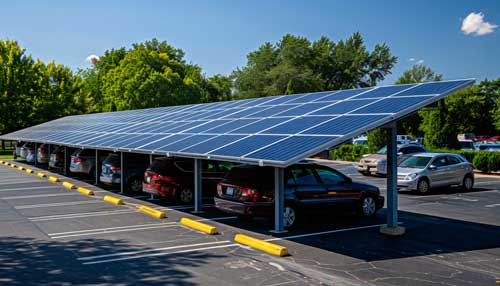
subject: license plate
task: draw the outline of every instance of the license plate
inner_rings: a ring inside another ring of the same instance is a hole
[[[234,188],[230,187],[228,187],[226,191],[226,195],[232,196],[234,193]]]
[[[151,183],[151,177],[146,177],[146,181],[147,183]]]

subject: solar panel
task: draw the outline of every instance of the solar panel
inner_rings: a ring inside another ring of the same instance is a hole
[[[469,79],[416,84],[386,86],[268,97],[242,100],[145,109],[72,116],[62,118],[1,136],[0,139],[38,142],[79,147],[129,152],[150,153],[197,158],[207,158],[283,167],[302,159],[342,143],[355,136],[403,117],[437,101],[447,95],[473,84],[474,80]]]

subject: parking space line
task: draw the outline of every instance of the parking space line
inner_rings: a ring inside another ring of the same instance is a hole
[[[0,185],[4,185],[20,183],[33,183],[40,182],[40,180],[31,180],[21,179],[17,179],[15,180],[2,180],[0,184]]]
[[[141,255],[126,257],[117,258],[87,262],[81,263],[84,265],[100,264],[105,263],[120,261],[135,259],[137,259],[147,257],[152,257],[163,256],[167,255],[194,252],[205,250],[216,249],[231,247],[241,247],[241,245],[236,243],[232,243],[232,244],[221,245],[206,247],[192,249],[184,250],[169,252],[164,252]]]
[[[51,236],[52,239],[56,239],[74,237],[83,236],[94,235],[105,234],[123,232],[136,231],[140,230],[155,229],[162,228],[179,227],[179,224],[176,222],[173,222],[169,223],[164,223],[166,224],[160,226],[142,227],[131,228],[125,229],[121,229],[106,231],[101,231],[82,233],[71,234],[65,235]]]
[[[89,201],[73,202],[51,203],[52,204],[40,204],[28,205],[16,206],[13,208],[18,209],[26,209],[39,208],[50,207],[63,206],[76,205],[87,204],[100,203],[100,201],[94,200],[87,200]]]
[[[500,184],[500,180],[496,180],[494,181],[477,181],[473,184],[475,185],[486,184],[490,184],[495,183]]]
[[[119,229],[134,228],[138,227],[157,226],[162,225],[160,226],[167,225],[171,225],[177,223],[175,222],[170,222],[166,223],[157,223],[145,224],[133,225],[125,226],[113,227],[94,229],[81,230],[65,232],[53,233],[47,234],[50,236],[57,236],[69,234],[73,234],[90,232],[103,231]]]
[[[385,224],[379,224],[375,225],[372,225],[357,227],[341,229],[332,230],[328,231],[318,232],[313,233],[296,235],[280,237],[278,238],[265,239],[264,241],[273,241],[286,240],[290,240],[305,237],[316,236],[334,233],[344,232],[349,231],[366,229],[384,226]]]
[[[485,207],[490,208],[500,206],[500,203],[496,204],[485,205]]]
[[[219,241],[203,243],[191,244],[182,245],[165,247],[162,248],[150,249],[135,251],[124,252],[118,253],[107,254],[94,256],[90,256],[78,258],[76,259],[79,260],[84,261],[97,259],[104,258],[122,256],[139,254],[158,251],[168,250],[173,249],[177,249],[191,247],[195,247],[209,245],[222,244],[232,242],[228,240],[223,240],[225,241]]]
[[[35,190],[35,191],[39,189],[47,189],[51,188],[54,189],[58,188],[58,186],[50,185],[52,186],[48,186],[32,187],[28,187],[16,188],[4,189],[0,189],[0,192],[5,192],[21,190]]]
[[[126,209],[122,210],[116,210],[104,211],[94,212],[78,213],[55,215],[37,217],[33,217],[27,218],[30,220],[35,222],[38,221],[48,221],[52,220],[69,219],[77,218],[90,217],[98,216],[111,215],[127,213],[132,213],[136,212],[138,213],[139,212],[135,210]]]
[[[37,198],[42,197],[46,197],[65,196],[71,196],[80,195],[76,193],[61,193],[59,194],[48,194],[30,195],[20,196],[16,196],[0,197],[0,199],[8,200],[17,199]]]

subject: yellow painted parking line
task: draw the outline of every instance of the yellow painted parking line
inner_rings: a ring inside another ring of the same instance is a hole
[[[68,182],[64,182],[62,183],[63,187],[64,187],[71,190],[72,189],[76,189],[76,188],[75,184]]]
[[[187,218],[182,218],[180,222],[183,225],[196,230],[212,235],[219,233],[216,227]]]
[[[166,217],[166,213],[163,211],[152,208],[144,205],[140,205],[138,208],[140,211],[151,216],[161,219]]]
[[[47,174],[41,173],[43,172],[39,172],[38,171],[37,176],[42,178],[47,176],[45,175]]]
[[[84,188],[80,187],[76,190],[79,192],[83,194],[91,196],[92,195],[94,195],[94,192],[91,190]]]
[[[255,238],[242,234],[238,234],[234,237],[235,242],[255,248],[276,256],[285,256],[289,254],[287,248],[285,247],[259,239]]]
[[[56,182],[60,182],[60,179],[56,177],[52,176],[51,176],[47,179],[50,181],[56,183]]]
[[[110,203],[117,205],[123,205],[124,203],[122,199],[106,195],[107,196],[104,196],[103,200]]]

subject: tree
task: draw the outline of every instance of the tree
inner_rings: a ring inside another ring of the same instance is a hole
[[[345,41],[341,40],[336,43],[324,36],[312,43],[307,38],[290,35],[285,35],[277,44],[265,43],[256,50],[247,55],[247,65],[234,71],[231,76],[234,81],[234,96],[238,98],[250,98],[286,94],[342,89],[372,86],[384,79],[396,62],[396,57],[392,56],[388,47],[384,44],[376,44],[372,52],[368,52],[360,33],[355,33]]]

